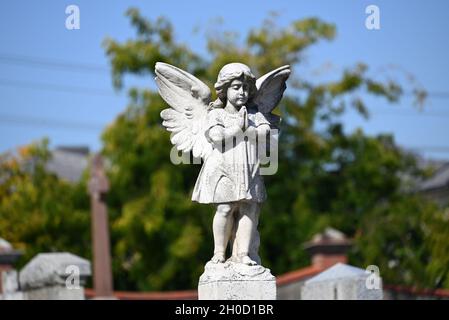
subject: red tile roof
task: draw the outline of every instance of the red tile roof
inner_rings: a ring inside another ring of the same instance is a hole
[[[442,298],[449,298],[449,289],[420,289],[412,287],[409,287],[397,285],[383,285],[383,288],[387,290],[396,292],[397,293],[403,293],[412,295],[417,296],[430,296]]]
[[[198,295],[197,290],[186,290],[184,291],[178,291],[156,292],[134,292],[118,291],[114,291],[114,297],[120,300],[198,300]],[[85,288],[85,296],[90,299],[95,297],[94,289],[89,289]]]
[[[290,283],[300,281],[318,274],[319,273],[325,270],[325,268],[321,268],[314,266],[311,266],[307,267],[290,272],[287,273],[277,277],[277,285],[280,286],[290,284]]]

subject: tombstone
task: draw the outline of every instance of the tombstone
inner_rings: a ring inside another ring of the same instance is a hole
[[[341,263],[339,263],[306,281],[301,291],[301,300],[379,300],[383,299],[382,282],[380,276],[365,270]]]
[[[89,261],[69,253],[41,253],[36,256],[20,271],[19,278],[19,284],[25,299],[30,300],[81,300],[85,299],[84,292],[84,286],[86,278],[91,275],[91,266]]]
[[[347,254],[352,245],[352,240],[348,238],[340,231],[330,227],[326,227],[322,232],[313,235],[312,239],[303,244],[305,250],[311,257],[311,265],[303,269],[297,270],[290,273],[291,275],[296,274],[296,276],[278,279],[277,299],[282,300],[297,300],[301,299],[301,289],[307,279],[309,279],[314,276],[338,263],[347,263],[348,259]],[[283,279],[290,279],[286,281]]]
[[[109,227],[108,221],[107,208],[105,197],[106,192],[109,190],[109,182],[104,171],[102,157],[98,154],[94,156],[92,163],[91,176],[89,183],[88,190],[91,196],[92,235],[93,244],[94,286],[95,296],[98,298],[113,298],[113,286],[111,266]]]

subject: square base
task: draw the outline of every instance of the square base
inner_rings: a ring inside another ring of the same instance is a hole
[[[219,263],[208,262],[205,267],[205,270],[199,281],[198,290],[198,300],[276,300],[276,279],[270,272],[270,270],[259,265],[253,266],[233,262]]]

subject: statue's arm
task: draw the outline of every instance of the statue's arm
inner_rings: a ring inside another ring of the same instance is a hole
[[[242,132],[240,128],[236,125],[233,125],[228,127],[224,127],[220,125],[216,125],[209,129],[208,134],[209,140],[215,144],[220,144],[223,142],[221,141],[226,141],[233,138],[234,137],[238,134]]]
[[[264,136],[268,133],[270,132],[271,128],[270,123],[261,113],[257,113],[255,116],[254,121],[254,126],[250,126],[246,131],[249,136]]]
[[[221,145],[223,141],[228,142],[226,141],[231,140],[236,136],[243,133],[241,127],[244,124],[243,117],[239,124],[232,124],[226,123],[223,118],[219,111],[211,111],[208,115],[209,128],[206,132],[206,136],[210,142],[217,145]]]

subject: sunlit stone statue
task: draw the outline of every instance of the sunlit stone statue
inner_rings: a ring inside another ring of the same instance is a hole
[[[257,228],[261,204],[265,201],[267,197],[263,180],[264,169],[263,164],[277,159],[277,142],[279,117],[271,113],[282,98],[290,72],[289,66],[284,66],[272,71],[258,79],[254,76],[249,67],[241,63],[231,63],[226,65],[220,70],[215,87],[217,99],[211,102],[211,92],[207,85],[189,73],[171,65],[157,62],[155,70],[160,96],[171,106],[161,112],[164,127],[172,132],[171,141],[178,150],[186,153],[191,151],[194,158],[202,158],[203,165],[193,191],[192,200],[200,203],[216,205],[216,212],[213,220],[214,252],[210,262],[206,266],[206,273],[213,268],[233,267],[239,269],[247,267],[248,275],[259,275],[270,271],[262,267],[258,252],[260,240]],[[265,170],[265,174],[275,174],[270,163],[271,170]],[[232,249],[228,260],[226,253],[228,246]]]

